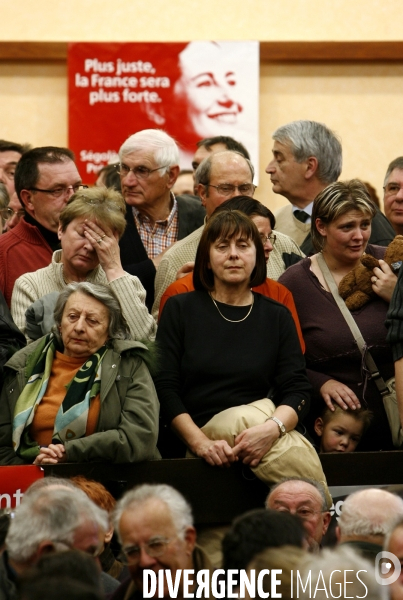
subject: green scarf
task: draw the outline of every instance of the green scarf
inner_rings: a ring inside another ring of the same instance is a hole
[[[42,341],[28,358],[26,369],[27,382],[17,401],[14,413],[12,435],[14,452],[28,462],[32,462],[39,453],[38,444],[30,438],[29,429],[33,421],[36,409],[45,394],[48,384],[55,352],[58,348],[56,337],[51,333],[44,337]],[[60,407],[56,416],[52,438],[52,443],[60,443],[85,436],[89,408],[92,399],[100,393],[101,363],[108,349],[105,344],[85,362],[68,385],[66,395]]]

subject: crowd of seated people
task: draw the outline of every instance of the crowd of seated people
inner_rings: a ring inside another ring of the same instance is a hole
[[[172,192],[180,171],[176,141],[160,130],[141,130],[122,143],[117,164],[104,167],[94,188],[83,183],[70,149],[55,147],[31,148],[0,139],[0,465],[51,465],[88,462],[132,463],[169,457],[200,457],[216,468],[240,462],[270,487],[266,508],[240,516],[225,535],[221,546],[198,545],[191,508],[179,492],[166,485],[144,485],[126,493],[116,506],[111,494],[97,482],[51,480],[32,489],[15,512],[0,560],[0,588],[5,598],[55,598],[62,584],[71,597],[142,599],[144,570],[204,569],[211,574],[218,563],[225,570],[282,569],[286,575],[281,588],[287,598],[292,569],[316,571],[310,554],[319,553],[330,522],[331,499],[320,460],[320,453],[394,449],[391,430],[380,392],[335,296],[341,280],[359,266],[364,253],[380,260],[370,279],[374,296],[363,308],[349,311],[385,382],[396,372],[398,411],[403,426],[403,269],[389,267],[383,259],[386,248],[400,229],[403,158],[390,162],[384,182],[385,217],[361,180],[339,182],[343,149],[336,135],[320,122],[295,121],[274,132],[273,157],[267,168],[274,190],[290,203],[275,215],[255,198],[254,169],[246,149],[233,139],[221,136],[199,141],[195,157],[194,184],[179,192]],[[331,563],[366,569],[365,585],[374,599],[381,596],[371,563],[381,547],[398,550],[403,501],[384,490],[366,490],[363,497],[352,495],[334,536],[340,548],[322,556],[324,574]],[[393,600],[403,597],[400,578],[389,589]],[[272,580],[263,581],[264,593],[271,592]],[[92,567],[96,555],[104,575]],[[169,583],[163,582],[163,596],[169,596]],[[115,534],[122,549],[111,543]],[[230,582],[236,590],[243,582]]]
[[[242,598],[271,597],[280,592],[284,598],[310,598],[316,587],[315,597],[331,597],[344,586],[344,597],[364,597],[377,600],[387,597],[398,600],[403,592],[402,576],[383,581],[378,558],[383,549],[399,556],[402,542],[403,498],[386,490],[371,488],[350,494],[344,501],[345,508],[339,521],[334,542],[324,546],[324,535],[331,517],[325,505],[325,489],[314,481],[293,479],[279,482],[267,497],[266,506],[240,515],[230,524],[219,546],[219,561],[213,564],[209,547],[200,542],[191,505],[181,493],[168,484],[142,484],[130,489],[116,502],[101,483],[81,477],[69,479],[50,477],[38,480],[29,487],[12,514],[5,514],[4,542],[0,556],[0,596],[6,600],[31,599],[57,600],[61,597],[138,600],[145,597],[186,598],[190,593],[199,598],[236,597]],[[311,592],[305,589],[310,578]],[[113,532],[117,538],[111,546]]]

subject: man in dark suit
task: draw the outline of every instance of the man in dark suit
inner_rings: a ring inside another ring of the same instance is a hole
[[[152,307],[154,292],[154,280],[157,268],[164,253],[172,244],[188,235],[203,224],[205,211],[199,200],[191,196],[181,196],[175,197],[171,190],[179,174],[179,150],[174,140],[161,130],[151,129],[138,132],[131,136],[124,142],[119,151],[120,161],[119,170],[121,179],[122,193],[127,205],[127,228],[120,242],[121,258],[124,269],[140,279],[147,292],[146,306]]]

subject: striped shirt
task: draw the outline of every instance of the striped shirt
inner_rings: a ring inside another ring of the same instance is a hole
[[[132,209],[135,222],[138,231],[142,242],[149,258],[153,259],[171,245],[178,240],[179,224],[177,202],[173,194],[171,194],[173,201],[173,206],[171,211],[167,218],[163,220],[158,220],[152,223],[148,216],[140,213],[134,206]]]

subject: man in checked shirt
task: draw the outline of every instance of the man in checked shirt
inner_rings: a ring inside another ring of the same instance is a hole
[[[120,243],[122,265],[126,271],[139,277],[147,292],[146,304],[151,309],[154,297],[154,282],[155,274],[164,251],[176,241],[185,237],[204,224],[205,210],[200,201],[191,196],[181,196],[175,197],[171,190],[179,173],[179,150],[174,140],[162,130],[150,129],[135,133],[124,142],[119,151],[120,162],[117,167],[121,178],[122,193],[127,205],[127,227]]]

